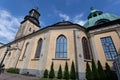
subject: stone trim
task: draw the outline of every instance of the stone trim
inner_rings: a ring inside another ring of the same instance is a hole
[[[99,59],[98,56],[97,50],[95,45],[94,38],[94,34],[91,34],[90,37],[90,41],[92,53],[95,60],[96,61]]]
[[[54,58],[51,60],[71,60],[68,58]]]
[[[31,61],[36,61],[40,59],[38,58],[33,58],[35,59],[31,59]]]
[[[85,62],[91,62],[93,60],[84,59]]]
[[[84,79],[82,80],[86,79],[85,76],[85,65],[83,65],[84,63],[83,51],[82,47],[81,36],[83,35],[81,35],[79,30],[74,30],[74,37],[75,47],[75,51],[76,57],[75,55],[76,59],[75,57],[76,61],[76,67],[78,78],[79,79]],[[84,74],[79,74],[82,73]],[[79,37],[81,38],[78,38]]]
[[[103,33],[109,31],[110,32],[111,31],[115,31],[117,27],[118,29],[119,27],[119,25],[117,23],[116,25],[112,25],[110,26],[97,29],[89,31],[88,34],[98,34]]]

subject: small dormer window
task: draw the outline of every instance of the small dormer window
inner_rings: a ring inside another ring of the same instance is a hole
[[[98,15],[101,15],[103,13],[98,13]]]
[[[111,20],[105,19],[101,19],[97,21],[96,20],[95,25],[97,25],[102,24],[110,21]]]
[[[8,57],[12,56],[11,55],[11,52],[9,52]]]
[[[31,28],[29,28],[30,33],[31,32]]]
[[[32,31],[35,32],[35,30]]]
[[[93,17],[96,17],[97,15],[98,14],[93,14]]]

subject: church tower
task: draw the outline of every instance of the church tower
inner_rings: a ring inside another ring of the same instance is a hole
[[[22,21],[19,29],[16,35],[15,39],[17,39],[23,37],[36,31],[40,29],[39,23],[40,25],[39,20],[40,13],[38,12],[38,8],[34,8],[29,11],[29,15],[25,16],[23,21]]]

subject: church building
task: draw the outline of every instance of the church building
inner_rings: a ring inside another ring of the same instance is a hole
[[[52,61],[54,64],[54,68],[55,72],[57,72],[60,65],[61,65],[63,71],[65,67],[65,63],[67,60],[69,69],[70,70],[72,62],[73,61],[74,62],[77,73],[79,79],[85,79],[86,66],[86,62],[87,62],[91,63],[92,59],[93,58],[96,63],[99,59],[104,69],[106,61],[110,66],[112,70],[113,68],[113,64],[114,60],[119,53],[120,49],[120,17],[117,16],[112,14],[107,13],[103,13],[102,11],[95,9],[91,8],[90,14],[88,15],[88,19],[84,26],[67,21],[62,21],[46,27],[41,29],[39,20],[40,14],[38,10],[39,9],[33,8],[33,9],[29,11],[29,14],[25,16],[23,21],[22,21],[15,38],[14,41],[11,42],[0,47],[0,61],[3,61],[3,65],[4,64],[6,69],[9,68],[16,68],[20,69],[20,74],[22,74],[27,73],[36,75],[42,77],[44,71],[46,68],[49,72],[50,70],[51,65]]]

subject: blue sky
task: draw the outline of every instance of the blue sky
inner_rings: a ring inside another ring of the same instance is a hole
[[[13,41],[17,31],[20,25],[20,22],[23,20],[24,16],[28,14],[29,10],[37,6],[39,7],[39,11],[41,15],[40,18],[40,20],[41,24],[40,24],[42,28],[53,24],[64,20],[74,22],[72,23],[77,23],[81,25],[82,25],[87,21],[87,17],[90,11],[90,7],[92,6],[96,9],[104,11],[102,12],[111,13],[120,16],[120,9],[119,11],[120,4],[120,0],[0,0],[0,42],[5,43],[7,43]]]

